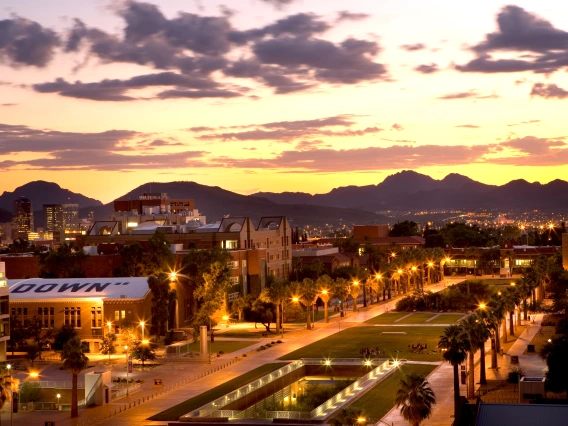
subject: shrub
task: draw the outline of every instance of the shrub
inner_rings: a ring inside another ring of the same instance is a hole
[[[35,402],[40,399],[41,391],[41,384],[36,381],[26,381],[21,385],[19,397],[20,397],[20,402],[24,403]]]

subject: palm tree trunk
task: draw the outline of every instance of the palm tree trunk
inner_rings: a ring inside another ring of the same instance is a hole
[[[484,386],[487,382],[486,377],[486,373],[485,354],[486,356],[485,349],[485,342],[483,342],[483,343],[480,347],[480,384]]]
[[[475,387],[474,376],[474,371],[475,367],[474,362],[474,354],[475,352],[473,350],[469,352],[468,356],[469,360],[468,385],[468,399],[472,399],[474,396]]]
[[[71,418],[75,418],[78,417],[78,411],[77,390],[77,384],[78,376],[76,373],[72,373],[72,393],[71,414]]]
[[[514,336],[515,335],[514,326],[514,310],[509,312],[509,320],[510,336]]]
[[[525,321],[527,321],[528,317],[528,308],[527,299],[525,298],[523,302],[523,316]]]
[[[459,415],[460,405],[460,396],[459,377],[458,364],[454,364],[453,366],[454,386],[454,416],[455,420],[457,420]]]
[[[504,317],[502,321],[503,333],[503,343],[507,343],[508,342],[507,337],[507,333],[506,320]]]
[[[307,330],[311,330],[311,326],[310,311],[310,306],[311,305],[307,304]]]
[[[280,333],[281,331],[281,310],[280,303],[276,303],[276,333]]]
[[[328,313],[328,301],[324,301],[324,322],[327,323],[329,322]]]

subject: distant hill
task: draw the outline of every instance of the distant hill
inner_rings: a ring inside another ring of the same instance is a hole
[[[380,184],[357,187],[351,186],[336,188],[325,194],[312,194],[290,192],[278,193],[261,192],[252,195],[284,204],[302,203],[338,207],[348,207],[369,211],[400,210],[409,210],[480,209],[500,209],[506,211],[521,209],[536,209],[543,210],[568,209],[568,197],[564,196],[568,190],[568,182],[561,180],[552,181],[547,184],[531,183],[524,180],[516,180],[501,186],[487,185],[456,173],[450,174],[440,181],[413,171],[403,171],[389,176]]]
[[[33,181],[19,187],[12,192],[4,191],[0,197],[0,208],[8,212],[10,217],[6,220],[0,219],[5,222],[11,220],[13,209],[13,202],[20,197],[25,197],[31,200],[34,211],[34,220],[36,226],[43,226],[43,204],[62,204],[66,203],[73,204],[78,204],[79,208],[90,206],[99,206],[103,204],[99,201],[73,192],[67,189],[61,188],[58,184],[44,181]]]
[[[330,222],[337,223],[341,220],[350,223],[382,223],[387,219],[371,212],[348,208],[331,208],[322,206],[301,204],[281,204],[259,197],[241,195],[221,188],[203,185],[193,182],[171,182],[167,183],[151,183],[151,192],[159,192],[166,193],[172,198],[187,198],[195,200],[195,205],[207,218],[208,223],[220,220],[226,215],[237,216],[247,216],[255,220],[263,216],[285,216],[292,220],[293,224],[300,225],[310,224],[321,225]],[[113,202],[102,206],[86,209],[80,213],[85,215],[87,210],[93,210],[97,221],[106,218],[113,210]],[[117,199],[119,200],[136,199],[145,192],[150,192],[150,184],[144,184]]]

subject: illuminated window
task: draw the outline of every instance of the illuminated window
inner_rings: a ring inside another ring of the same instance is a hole
[[[91,307],[91,328],[101,328],[102,326],[102,308],[100,307]]]

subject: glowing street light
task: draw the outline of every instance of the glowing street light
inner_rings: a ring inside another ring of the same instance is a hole
[[[59,393],[56,395],[58,402],[58,409],[60,409],[60,399],[61,395]]]
[[[109,334],[111,333],[111,329],[112,323],[113,322],[109,321],[107,323],[108,328],[108,332]]]
[[[329,291],[326,289],[322,289],[319,296],[324,303],[324,323],[328,323],[329,322],[328,313],[328,304],[330,297]]]
[[[517,284],[515,282],[511,282],[510,284],[511,286],[515,286]]]
[[[144,340],[144,335],[145,325],[145,321],[140,321],[140,323],[139,323],[141,327],[142,331],[142,340]]]
[[[177,277],[177,272],[173,271],[169,274],[170,281],[171,279],[172,281],[176,279]]]
[[[34,379],[39,377],[39,373],[35,371],[31,372],[30,371],[29,376],[30,378],[34,378]]]
[[[480,309],[484,309],[486,308],[486,304],[484,303],[480,303],[479,306]]]

